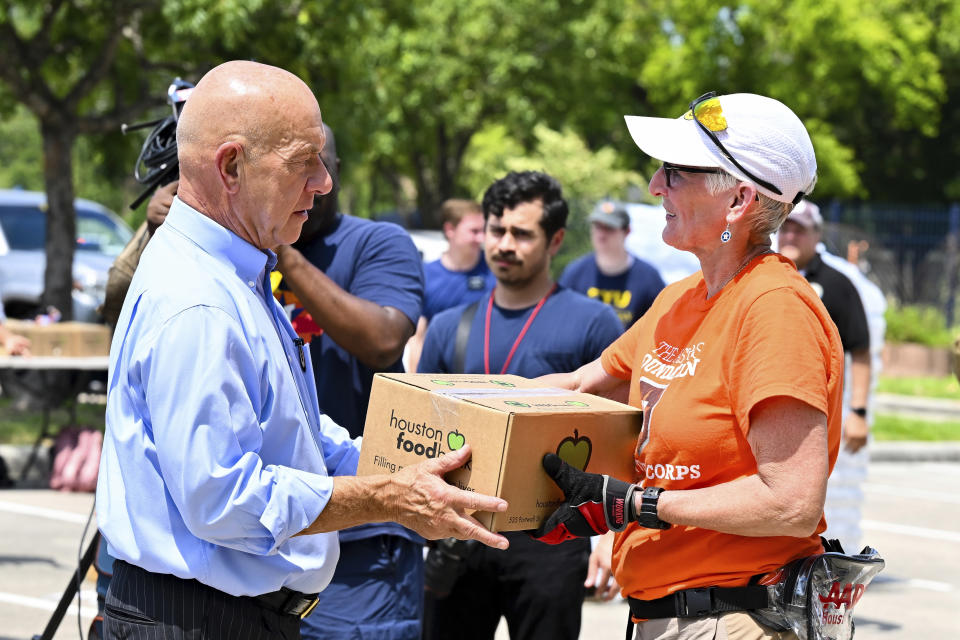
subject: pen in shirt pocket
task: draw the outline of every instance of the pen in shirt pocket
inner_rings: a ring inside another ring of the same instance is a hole
[[[298,337],[293,340],[294,344],[297,348],[299,357],[299,361],[302,371],[306,372],[306,362],[305,358],[304,349],[305,342],[302,338]]]

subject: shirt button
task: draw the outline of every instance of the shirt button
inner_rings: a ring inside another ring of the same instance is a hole
[[[247,285],[251,287],[255,287],[255,282],[251,280],[252,281],[248,281]]]

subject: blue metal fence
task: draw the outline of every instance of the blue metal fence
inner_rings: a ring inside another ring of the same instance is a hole
[[[826,223],[823,239],[829,250],[837,255],[857,257],[862,269],[878,284],[885,294],[903,304],[922,304],[936,307],[944,311],[949,327],[954,325],[960,261],[960,204],[924,205],[853,203],[833,201],[822,208]]]

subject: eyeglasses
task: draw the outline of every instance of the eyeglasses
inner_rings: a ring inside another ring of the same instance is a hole
[[[690,110],[683,116],[688,119],[693,119],[700,128],[712,141],[726,158],[744,175],[757,184],[778,195],[783,195],[781,190],[772,184],[759,178],[744,168],[722,144],[715,132],[726,130],[727,126],[716,92],[710,91],[690,103]],[[798,203],[803,196],[804,192],[798,192],[793,204]]]
[[[725,172],[721,169],[717,168],[695,167],[691,166],[678,165],[666,162],[662,162],[662,167],[667,188],[671,187],[671,177],[679,172],[705,174],[721,174]]]

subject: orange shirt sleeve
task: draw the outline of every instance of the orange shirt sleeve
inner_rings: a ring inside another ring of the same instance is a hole
[[[630,380],[632,373],[632,363],[635,358],[637,344],[644,318],[642,318],[636,322],[615,341],[604,350],[601,355],[601,364],[606,372],[610,375],[623,380]],[[645,317],[651,315],[646,313]]]
[[[824,312],[812,306],[792,289],[781,288],[767,292],[756,299],[747,312],[739,334],[734,340],[728,387],[736,416],[745,432],[749,431],[749,415],[752,408],[765,399],[778,396],[795,397],[827,415],[829,403],[829,365],[831,361],[829,331],[837,332],[832,323],[824,324]]]

